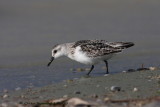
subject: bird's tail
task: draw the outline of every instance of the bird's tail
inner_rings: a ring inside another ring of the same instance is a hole
[[[134,43],[130,42],[111,42],[107,45],[113,46],[112,47],[124,49],[127,48],[134,46]]]

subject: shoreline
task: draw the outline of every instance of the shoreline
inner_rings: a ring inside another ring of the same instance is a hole
[[[97,100],[98,99],[104,101],[104,99],[114,100],[119,101],[117,100],[138,99],[144,99],[153,97],[160,96],[160,70],[150,71],[152,70],[145,70],[147,71],[142,71],[128,72],[112,74],[96,77],[82,77],[78,79],[72,80],[67,80],[63,82],[52,85],[49,85],[44,87],[29,89],[14,91],[3,93],[3,94],[0,98],[0,103],[17,102],[17,103],[22,102],[34,103],[47,101],[52,99],[67,98],[72,98],[76,97],[89,101]],[[120,87],[120,90],[111,90],[111,86],[115,86]]]

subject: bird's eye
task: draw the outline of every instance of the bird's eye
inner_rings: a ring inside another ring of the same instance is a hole
[[[57,53],[57,50],[54,50],[54,53]]]

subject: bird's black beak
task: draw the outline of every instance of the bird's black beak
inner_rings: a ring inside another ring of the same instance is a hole
[[[54,57],[51,57],[50,62],[47,64],[48,68],[54,59]]]

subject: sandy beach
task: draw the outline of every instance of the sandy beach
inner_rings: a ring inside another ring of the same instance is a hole
[[[28,0],[0,0],[0,60],[0,107],[33,107],[31,106],[42,107],[58,106],[74,107],[79,105],[83,106],[110,107],[159,107],[160,103],[160,55],[160,41],[160,16],[159,12],[160,8],[160,1],[156,0],[108,0]],[[94,71],[91,73],[90,77],[86,77],[87,69],[91,66],[81,64],[65,57],[55,60],[50,67],[46,66],[51,56],[51,50],[54,45],[78,41],[79,40],[91,40],[97,39],[112,42],[132,42],[136,45],[113,58],[114,59],[109,60],[109,75],[104,74],[106,69],[104,63],[95,65]],[[149,70],[148,69],[136,71],[132,70],[141,67],[150,67],[153,66],[153,68]],[[129,70],[131,72],[121,72],[124,70]],[[70,103],[78,101],[78,104]],[[155,66],[159,69],[154,69]]]
[[[160,71],[158,70],[154,71],[146,70],[148,71],[125,72],[113,74],[98,76],[100,77],[86,77],[76,78],[72,80],[67,80],[63,82],[43,87],[30,89],[14,91],[9,92],[5,92],[1,95],[0,99],[1,103],[18,102],[16,103],[27,104],[31,104],[42,103],[50,100],[62,98],[68,98],[66,99],[77,97],[82,99],[86,101],[95,102],[98,104],[108,105],[105,101],[106,100],[124,101],[127,100],[136,100],[152,98],[160,95]],[[118,87],[121,89],[117,90],[112,90],[111,87]]]

